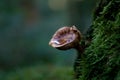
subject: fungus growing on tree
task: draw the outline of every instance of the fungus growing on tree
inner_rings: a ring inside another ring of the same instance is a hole
[[[49,44],[50,45],[55,48],[59,49],[60,50],[67,50],[73,48],[77,49],[77,51],[81,51],[80,45],[79,42],[81,41],[82,35],[81,37],[81,32],[74,26],[70,27],[63,27],[57,30],[50,41]]]
[[[82,36],[80,31],[74,26],[70,27],[63,27],[57,30],[50,41],[49,44],[50,45],[55,48],[59,49],[60,50],[67,50],[73,48],[77,50],[78,52],[77,57],[74,64],[74,69],[75,75],[74,76],[76,79],[79,78],[79,71],[76,69],[78,69],[77,66],[79,65],[79,61],[81,57],[83,52],[84,52],[84,47],[85,49],[84,45],[83,45],[79,43],[82,39]]]

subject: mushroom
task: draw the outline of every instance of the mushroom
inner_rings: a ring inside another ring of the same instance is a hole
[[[55,48],[56,48],[60,50],[67,50],[73,48],[77,50],[78,51],[76,60],[75,61],[74,66],[74,70],[75,74],[74,75],[75,79],[78,79],[79,77],[79,68],[78,70],[79,67],[78,66],[80,65],[79,61],[80,63],[80,59],[81,59],[83,54],[82,54],[84,51],[85,46],[81,44],[78,43],[82,40],[82,36],[81,33],[75,26],[69,27],[65,27],[67,26],[63,27],[57,30],[50,41],[49,44],[50,45]]]
[[[67,50],[73,48],[77,50],[79,52],[83,52],[82,46],[78,43],[80,42],[82,38],[81,33],[75,26],[69,27],[65,27],[67,26],[63,27],[57,30],[50,41],[49,44],[50,45],[55,48],[59,49],[60,50]]]

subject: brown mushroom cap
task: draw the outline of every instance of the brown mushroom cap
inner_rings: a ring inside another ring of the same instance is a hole
[[[55,48],[62,50],[66,50],[72,48],[73,48],[77,45],[78,45],[81,39],[81,34],[79,30],[74,26],[70,27],[63,27],[57,30],[50,41],[49,44],[50,45]]]

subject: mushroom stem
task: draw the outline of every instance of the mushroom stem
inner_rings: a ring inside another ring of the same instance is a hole
[[[73,68],[74,66],[74,73],[75,71],[74,78],[77,79],[78,79],[80,74],[79,67],[81,66],[80,63],[81,60],[84,52],[85,47],[83,47],[85,46],[78,43],[79,44],[75,47],[73,48],[77,50],[77,56],[75,60],[74,64]]]
[[[77,51],[79,55],[80,53],[83,54],[84,50],[84,46],[79,44],[74,47]]]

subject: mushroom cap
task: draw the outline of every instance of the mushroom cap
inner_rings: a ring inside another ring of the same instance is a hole
[[[74,26],[70,27],[63,27],[57,30],[50,41],[49,44],[50,45],[55,48],[62,50],[65,50],[73,48],[77,45],[78,45],[81,39],[81,34],[79,30]]]

